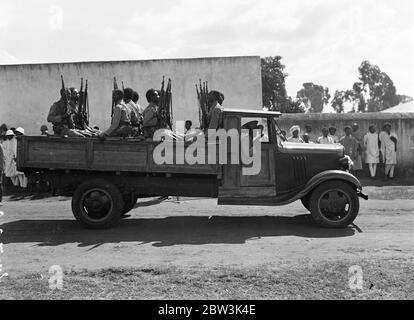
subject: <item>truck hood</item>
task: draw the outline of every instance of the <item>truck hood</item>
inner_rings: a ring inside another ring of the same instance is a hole
[[[281,146],[279,146],[282,152],[284,151],[288,153],[296,153],[317,154],[336,154],[341,157],[344,156],[344,146],[337,144],[316,144],[300,143],[282,142]]]

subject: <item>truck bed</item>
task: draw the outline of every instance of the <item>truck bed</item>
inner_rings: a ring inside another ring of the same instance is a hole
[[[114,172],[170,173],[185,174],[196,174],[221,176],[221,166],[217,164],[200,164],[190,165],[186,163],[182,164],[169,164],[159,165],[154,162],[153,157],[153,151],[155,147],[160,142],[145,141],[134,139],[111,138],[101,141],[96,138],[64,138],[53,136],[23,136],[18,138],[17,165],[20,171],[32,171],[38,169],[61,170],[74,170]]]

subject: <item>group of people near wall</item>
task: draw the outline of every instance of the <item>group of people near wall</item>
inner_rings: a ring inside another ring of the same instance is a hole
[[[322,128],[320,136],[316,136],[313,132],[311,125],[305,125],[305,132],[302,136],[299,125],[292,126],[289,131],[290,136],[286,138],[286,142],[301,143],[334,144],[340,144],[344,146],[345,154],[351,158],[353,162],[353,170],[356,174],[363,169],[363,160],[368,165],[371,179],[375,179],[378,165],[380,163],[384,164],[385,180],[394,179],[394,173],[397,162],[397,144],[398,140],[397,135],[393,132],[391,123],[386,122],[380,132],[377,131],[377,127],[372,123],[369,127],[369,131],[364,134],[357,123],[352,124],[352,126],[345,126],[344,129],[345,134],[340,139],[336,134],[337,129],[334,126]],[[282,132],[282,136],[286,137],[286,132]]]
[[[8,128],[6,124],[2,124],[0,127],[0,204],[2,203],[4,178],[8,178],[15,187],[19,189],[19,191],[23,191],[27,188],[28,180],[24,173],[17,170],[16,155],[17,157],[17,141],[16,137],[26,134],[22,127],[14,128]]]

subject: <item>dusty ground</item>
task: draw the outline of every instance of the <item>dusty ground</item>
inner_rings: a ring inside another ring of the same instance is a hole
[[[189,299],[198,298],[217,299],[221,298],[252,299],[256,298],[273,299],[297,298],[314,299],[349,299],[353,298],[372,299],[414,298],[414,187],[369,187],[364,190],[372,198],[368,201],[361,200],[360,214],[352,227],[342,230],[320,229],[312,224],[300,202],[282,207],[217,206],[214,199],[171,199],[158,204],[154,200],[144,199],[115,229],[94,231],[82,229],[73,218],[68,200],[59,202],[57,198],[33,200],[6,201],[1,209],[5,214],[0,219],[1,236],[4,252],[0,255],[3,272],[7,272],[8,276],[0,279],[0,299],[39,298],[94,298]],[[60,265],[64,272],[63,290],[50,290],[48,286],[49,268],[53,265]],[[363,273],[363,290],[351,290],[348,284],[350,276],[347,269],[354,265],[362,266]]]

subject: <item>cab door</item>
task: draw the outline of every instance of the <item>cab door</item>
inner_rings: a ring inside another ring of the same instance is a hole
[[[228,127],[237,128],[241,136],[239,143],[239,151],[240,155],[239,164],[228,164],[223,166],[223,175],[222,184],[219,188],[218,204],[260,204],[262,200],[276,197],[276,184],[274,158],[275,156],[275,147],[273,143],[271,123],[270,118],[250,117],[244,117],[240,115],[237,117],[229,117],[226,119]],[[259,138],[260,142],[260,148],[252,149],[249,154],[255,160],[249,165],[243,163],[242,153],[247,151],[243,149],[242,139],[247,139],[251,140],[253,138]],[[243,132],[242,128],[253,121],[256,125],[256,130],[263,130],[259,137],[242,137]],[[245,169],[258,165],[260,167],[257,174],[251,175],[247,175]],[[256,157],[252,156],[254,151]]]

